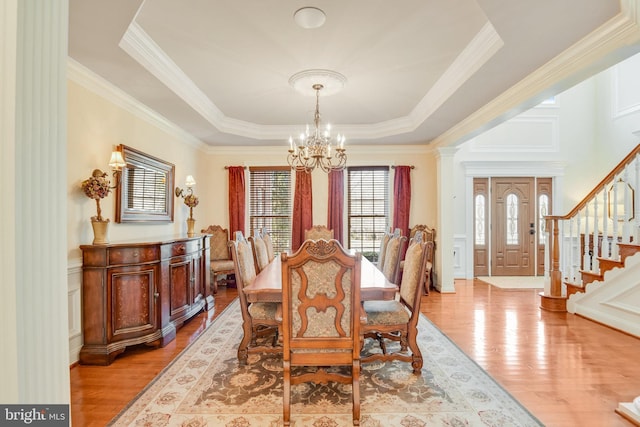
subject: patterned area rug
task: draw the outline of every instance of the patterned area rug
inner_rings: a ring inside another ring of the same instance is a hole
[[[219,317],[215,322],[148,386],[109,424],[115,426],[201,426],[258,427],[282,425],[282,361],[280,355],[250,355],[248,366],[240,366],[235,354],[242,334],[241,315],[237,299]],[[361,427],[485,426],[543,426],[540,422],[534,417],[426,318],[422,316],[419,323],[419,344],[425,358],[421,376],[415,376],[409,363],[391,362],[363,365],[360,381],[361,393]],[[292,425],[326,427],[351,426],[351,385],[324,385],[302,384],[292,387]],[[376,351],[376,344],[367,340],[364,351]]]

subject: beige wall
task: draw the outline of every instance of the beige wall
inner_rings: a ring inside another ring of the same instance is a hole
[[[422,223],[435,227],[436,215],[435,204],[436,190],[435,159],[431,151],[419,146],[387,146],[381,147],[347,146],[348,166],[395,165],[415,165],[412,175],[412,200],[410,218],[410,224]],[[226,166],[281,166],[286,165],[287,146],[283,140],[283,145],[274,147],[222,147],[209,149],[208,166],[204,173],[204,185],[198,186],[198,190],[206,204],[206,209],[199,213],[197,219],[204,224],[221,224],[227,227],[229,222],[227,202],[228,182]],[[327,224],[328,177],[326,173],[316,169],[312,174],[313,196],[313,224]],[[390,177],[390,192],[393,188],[393,173]],[[249,232],[248,223],[245,231]]]
[[[198,178],[206,167],[206,155],[199,149],[181,139],[180,136],[166,131],[103,98],[71,81],[68,85],[68,168],[67,172],[68,192],[68,258],[80,258],[79,244],[91,244],[93,238],[90,217],[96,215],[95,202],[87,198],[80,189],[80,183],[91,175],[92,171],[97,168],[111,173],[108,163],[113,146],[124,144],[174,164],[176,171],[176,185],[183,187],[186,175],[191,174]],[[186,219],[188,215],[188,209],[180,199],[175,199],[174,222],[167,224],[115,224],[115,191],[106,198],[101,200],[103,217],[111,219],[108,238],[112,241],[126,239],[164,236],[186,232]],[[203,188],[204,182],[198,182],[197,190]],[[198,205],[196,213],[201,209]]]

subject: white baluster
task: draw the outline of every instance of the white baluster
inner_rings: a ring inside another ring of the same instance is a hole
[[[624,206],[623,212],[621,216],[622,228],[622,242],[629,243],[630,239],[630,224],[631,206],[629,180],[629,168],[625,167],[623,174],[623,179],[624,183],[623,190],[623,195],[622,195]]]
[[[603,238],[601,244],[601,253],[603,257],[610,259],[611,257],[609,242],[608,231],[609,220],[608,215],[604,214],[603,217],[603,232],[602,230]],[[606,183],[603,187],[603,208],[604,210],[608,209],[608,193]]]
[[[617,246],[619,232],[618,227],[618,187],[616,184],[618,177],[614,177],[613,183],[612,187],[613,193],[611,197],[610,203],[612,203],[613,209],[612,217],[613,225],[611,245],[612,259],[617,260],[619,259],[618,244]]]
[[[600,271],[598,257],[601,252],[599,251],[600,247],[599,222],[598,200],[596,195],[593,200],[594,205],[593,224],[593,246],[592,269],[593,271],[598,272]]]
[[[633,237],[633,241],[636,245],[640,240],[640,197],[635,196],[633,199],[634,209],[633,211],[634,215],[634,224],[632,236]],[[640,157],[637,155],[634,161],[635,165],[635,176],[633,188],[636,193],[640,187]]]
[[[582,253],[583,257],[582,269],[587,271],[591,271],[591,257],[589,253],[590,251],[590,243],[589,222],[589,204],[587,203],[583,211],[584,213],[584,248]]]

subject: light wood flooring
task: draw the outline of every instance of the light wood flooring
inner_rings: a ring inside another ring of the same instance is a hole
[[[496,288],[478,280],[457,280],[455,294],[443,294],[433,291],[423,298],[422,312],[543,423],[550,427],[628,427],[634,425],[614,412],[619,402],[628,402],[640,394],[640,339],[627,335],[578,316],[565,313],[553,313],[540,310],[538,290],[508,290]],[[204,330],[237,294],[235,290],[221,287],[216,297],[214,311],[198,315],[178,331],[176,340],[161,349],[150,349],[143,346],[126,350],[109,366],[89,366],[77,365],[71,368],[71,414],[73,426],[104,426],[121,410],[175,357]]]

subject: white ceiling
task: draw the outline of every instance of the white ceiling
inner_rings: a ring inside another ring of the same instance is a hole
[[[297,135],[312,119],[316,99],[298,93],[287,83],[292,75],[306,69],[331,69],[346,76],[345,88],[336,94],[319,98],[323,121],[347,136],[347,144],[455,144],[533,105],[639,50],[634,7],[630,12],[621,5],[637,4],[640,0],[316,0],[312,1],[218,0],[70,0],[69,56],[76,61],[208,145],[219,146],[284,144],[289,135]],[[326,13],[326,23],[318,29],[303,29],[294,24],[293,13],[303,6],[316,6]]]

